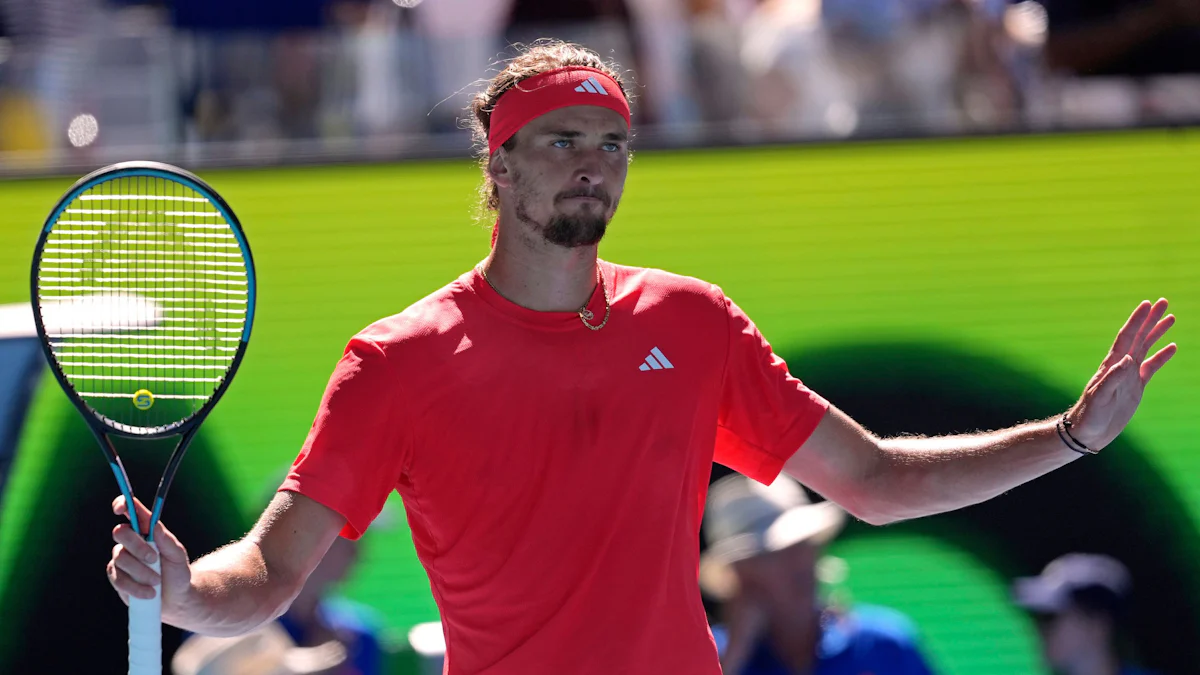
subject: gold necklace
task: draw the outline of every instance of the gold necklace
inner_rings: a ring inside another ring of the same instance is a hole
[[[593,331],[598,331],[605,327],[610,317],[611,305],[601,267],[598,261],[597,266],[597,275],[599,284],[605,299],[605,314],[603,320],[595,326],[588,322],[594,319],[594,313],[589,310],[586,303],[576,312],[584,326]],[[481,275],[491,288],[499,295],[510,302],[514,302],[501,292],[489,279],[481,263],[477,268]]]

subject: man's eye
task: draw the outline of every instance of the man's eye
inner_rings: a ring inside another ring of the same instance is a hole
[[[610,142],[606,143],[602,146],[605,151],[610,152],[620,152],[620,146],[618,143]]]
[[[552,145],[559,148],[566,148],[570,147],[570,141],[566,139],[561,139],[554,141]]]

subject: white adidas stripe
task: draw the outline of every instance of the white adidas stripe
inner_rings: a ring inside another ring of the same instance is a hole
[[[658,347],[651,348],[651,354],[661,363],[663,367],[668,368],[674,368],[673,364],[669,361]]]
[[[573,90],[577,92],[598,94],[607,96],[609,95],[600,82],[593,77],[589,77]]]

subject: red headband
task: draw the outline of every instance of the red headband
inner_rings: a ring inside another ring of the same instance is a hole
[[[534,119],[553,110],[569,106],[586,105],[605,107],[618,112],[630,124],[629,104],[616,81],[602,71],[590,67],[572,66],[551,70],[520,81],[501,96],[492,110],[489,131],[489,155],[493,153],[519,130]]]

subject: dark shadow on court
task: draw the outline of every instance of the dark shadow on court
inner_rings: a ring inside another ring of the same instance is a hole
[[[40,515],[17,538],[18,561],[14,563],[12,577],[4,581],[0,603],[4,610],[4,631],[0,631],[0,673],[53,673],[124,674],[127,669],[127,610],[105,579],[104,572],[112,547],[111,531],[118,521],[109,504],[118,493],[116,482],[96,442],[79,414],[63,395],[55,413],[59,434],[53,448],[52,470],[46,484],[38,486]],[[163,518],[193,553],[210,551],[244,534],[247,525],[235,509],[232,493],[219,467],[215,453],[201,430],[186,453],[167,500]],[[145,501],[151,500],[175,439],[146,442],[118,439],[117,448],[137,495]],[[163,634],[164,662],[168,664],[182,637],[180,630],[164,625]]]

